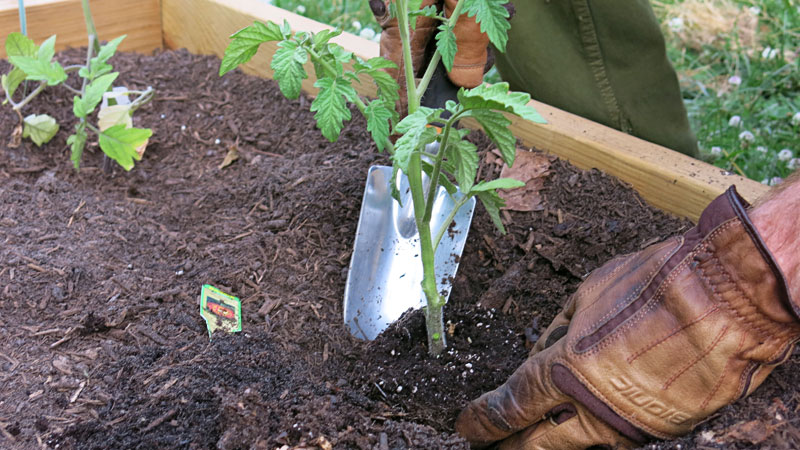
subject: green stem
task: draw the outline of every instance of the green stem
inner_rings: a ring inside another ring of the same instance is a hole
[[[415,214],[415,220],[420,238],[421,254],[423,272],[422,289],[426,296],[427,304],[425,310],[429,352],[432,356],[440,354],[446,346],[442,309],[445,303],[443,298],[437,290],[435,268],[435,256],[430,227],[430,221],[424,221],[424,214],[425,200],[423,191],[421,161],[421,156],[418,151],[411,155],[407,174],[411,191]]]
[[[470,200],[471,196],[464,195],[460,200],[456,202],[453,208],[450,212],[446,220],[443,222],[441,227],[438,231],[433,242],[434,253],[438,247],[441,240],[444,234],[454,219],[459,210]]]
[[[100,49],[99,38],[91,13],[89,4],[89,0],[82,0],[82,6],[87,32],[90,38],[90,47],[94,46],[94,51],[99,52]]]
[[[420,97],[415,82],[413,63],[410,45],[410,41],[408,17],[408,6],[406,0],[398,0],[396,4],[398,9],[397,16],[399,32],[402,44],[405,76],[408,101],[408,115],[412,114],[419,108],[420,102]]]
[[[448,119],[443,132],[439,150],[436,156],[430,178],[431,182],[428,190],[426,207],[423,219],[426,223],[430,223],[432,217],[433,201],[434,196],[438,187],[438,179],[441,172],[441,168],[447,144],[449,141],[449,135],[453,127],[453,126],[464,111],[460,111]]]
[[[14,103],[8,94],[7,90],[5,91],[7,99],[8,99],[12,106],[13,110],[18,111],[25,106],[31,101],[40,93],[45,89],[47,83],[43,81],[39,85],[36,89],[29,94],[19,103]]]
[[[417,88],[417,93],[424,93],[425,92],[430,81],[441,58],[440,51],[436,50],[431,58],[431,60]],[[455,26],[458,18],[461,14],[461,9],[465,2],[458,2],[450,17],[445,25],[451,28]],[[416,102],[419,103],[422,95],[420,94],[420,99]]]

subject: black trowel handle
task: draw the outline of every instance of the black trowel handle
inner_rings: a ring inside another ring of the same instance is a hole
[[[451,82],[447,75],[446,70],[441,60],[437,65],[429,84],[421,100],[422,106],[433,108],[444,108],[447,101],[450,100],[456,101],[459,88]],[[446,111],[441,117],[448,118],[451,114]]]

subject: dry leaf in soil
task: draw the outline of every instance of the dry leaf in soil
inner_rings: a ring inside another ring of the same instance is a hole
[[[226,155],[223,161],[217,168],[222,169],[230,165],[234,162],[239,159],[238,148],[236,144],[230,146]]]
[[[551,159],[547,155],[518,148],[513,167],[503,166],[500,177],[515,179],[525,183],[524,187],[508,190],[497,190],[500,197],[507,203],[503,209],[529,212],[543,209],[540,191],[544,184],[544,179],[549,173]]]

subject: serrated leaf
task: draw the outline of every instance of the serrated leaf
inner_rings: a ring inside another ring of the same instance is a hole
[[[21,33],[17,32],[12,32],[7,37],[5,43],[6,56],[25,56],[32,57],[37,54],[38,48],[34,42],[34,41]]]
[[[317,96],[312,102],[310,110],[316,113],[314,117],[317,122],[317,126],[328,140],[332,142],[336,141],[343,126],[343,120],[350,120],[351,116],[350,110],[347,107],[347,101],[355,99],[357,94],[349,82],[341,78],[321,78],[315,82],[314,86],[321,89]]]
[[[354,63],[354,68],[358,71],[368,71],[376,69],[382,69],[397,68],[398,66],[393,62],[385,58],[379,56],[371,58],[365,61],[361,60],[355,64]]]
[[[494,190],[499,189],[511,189],[521,187],[526,184],[516,179],[508,178],[499,178],[488,182],[482,181],[473,187],[470,191],[477,192],[482,192]]]
[[[281,41],[278,45],[278,49],[274,55],[272,60],[271,67],[275,72],[275,78],[278,82],[281,91],[288,99],[297,99],[301,91],[302,81],[308,77],[303,66],[308,61],[308,55],[306,50],[293,41]]]
[[[103,131],[113,126],[121,124],[127,128],[132,126],[131,108],[131,104],[123,105],[116,104],[118,105],[106,106],[102,106],[98,114],[98,128]]]
[[[512,122],[500,113],[495,111],[487,110],[474,110],[469,114],[477,120],[484,130],[485,134],[495,143],[500,151],[504,162],[509,165],[513,165],[516,153],[516,139],[508,127]]]
[[[456,37],[452,28],[447,26],[446,24],[441,24],[438,28],[439,31],[436,35],[436,46],[441,55],[443,64],[448,72],[452,70],[457,49]]]
[[[30,137],[33,142],[39,147],[43,144],[49,142],[59,130],[59,126],[54,118],[46,114],[36,115],[37,114],[32,114],[24,118],[23,123],[23,133],[22,137],[26,138]]]
[[[101,101],[104,93],[109,90],[112,84],[119,74],[117,71],[112,73],[103,75],[88,84],[82,97],[75,96],[73,100],[73,112],[77,118],[84,118],[93,112],[96,107]]]
[[[367,106],[365,113],[367,120],[367,129],[372,136],[379,150],[383,152],[390,134],[391,121],[395,112],[387,108],[384,102],[379,99],[377,99],[370,102]]]
[[[461,0],[465,2],[463,8],[468,17],[475,17],[480,26],[480,30],[488,35],[491,42],[500,52],[505,53],[507,38],[507,33],[510,28],[509,17],[509,13],[503,5],[509,2],[507,0]]]
[[[328,43],[331,39],[342,34],[342,31],[338,29],[333,30],[325,29],[321,31],[314,34],[312,40],[315,49],[322,49],[324,45]]]
[[[547,123],[528,103],[530,100],[530,95],[526,93],[509,91],[509,85],[505,81],[491,85],[484,83],[473,89],[460,89],[457,95],[461,106],[464,110],[485,109],[509,112],[525,119],[538,123]]]
[[[279,41],[284,39],[290,34],[285,32],[278,25],[271,21],[264,23],[257,21],[252,25],[244,28],[235,33],[231,37],[232,40],[227,47],[220,65],[219,75],[221,76],[234,69],[239,65],[248,62],[256,53],[260,44],[272,41]]]
[[[411,29],[414,30],[416,29],[416,23],[418,15],[418,11],[420,11],[422,4],[422,0],[407,0],[407,7],[409,24]]]
[[[5,92],[7,92],[10,99],[14,94],[19,85],[24,81],[27,76],[20,68],[14,67],[9,73],[8,75],[4,75],[0,76],[0,84]],[[7,102],[7,98],[3,103]]]
[[[68,137],[67,142],[71,149],[71,156],[70,158],[74,165],[75,169],[79,169],[81,157],[88,137],[85,130],[85,123],[81,121],[76,127],[76,133]]]
[[[489,191],[481,191],[477,192],[477,196],[480,200],[492,220],[493,223],[502,234],[506,233],[504,226],[500,217],[500,208],[504,206],[505,202],[500,198],[496,191],[491,190]]]
[[[403,135],[395,142],[394,154],[392,156],[394,164],[399,166],[404,172],[408,171],[409,160],[414,151],[422,145],[421,141],[421,137],[425,131],[434,110],[426,107],[420,107],[417,111],[405,117],[401,122],[396,125],[395,131]]]
[[[477,153],[477,147],[469,141],[458,139],[451,139],[446,149],[445,157],[454,164],[453,173],[456,181],[463,192],[469,192],[473,185],[476,177],[479,161],[479,157]]]
[[[116,161],[126,170],[131,170],[134,165],[134,160],[140,160],[141,156],[137,150],[137,148],[145,144],[153,132],[148,129],[128,128],[120,124],[107,129],[99,134],[99,144],[104,153]]]

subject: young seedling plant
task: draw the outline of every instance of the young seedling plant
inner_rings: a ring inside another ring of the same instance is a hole
[[[421,0],[397,0],[390,4],[390,13],[397,18],[402,42],[409,115],[401,119],[396,107],[399,97],[397,83],[382,69],[395,68],[395,64],[381,57],[363,60],[330,41],[342,31],[324,30],[315,34],[301,31],[293,34],[288,23],[256,22],[232,35],[221,64],[220,76],[252,59],[261,43],[277,41],[277,49],[270,64],[282,93],[292,100],[300,95],[302,81],[308,77],[304,64],[311,60],[317,80],[314,85],[319,91],[310,108],[323,135],[332,142],[338,138],[345,120],[351,119],[348,103],[354,104],[367,120],[367,128],[380,151],[386,150],[390,153],[394,172],[402,171],[408,178],[419,236],[423,269],[422,288],[427,300],[425,309],[429,353],[438,356],[446,346],[442,309],[446,299],[437,291],[434,255],[440,241],[459,209],[475,195],[481,201],[497,228],[505,233],[499,212],[504,203],[495,190],[520,187],[525,184],[509,178],[475,182],[479,160],[476,146],[465,139],[470,131],[453,126],[461,119],[473,118],[499,149],[503,159],[510,167],[515,159],[516,141],[508,127],[512,122],[503,113],[538,122],[545,122],[529,104],[530,97],[527,93],[511,92],[507,83],[484,84],[472,89],[460,89],[457,94],[458,102],[448,101],[445,108],[428,108],[420,104],[437,64],[442,61],[448,70],[452,69],[457,47],[454,29],[457,19],[462,13],[475,18],[497,49],[503,52],[506,46],[509,14],[503,6],[508,0],[461,0],[449,18],[434,7],[420,9]],[[421,79],[415,81],[408,33],[421,15],[441,21],[436,36],[436,49]],[[440,229],[434,233],[430,226],[435,195],[440,185],[453,197],[455,206]],[[377,98],[369,100],[360,96],[353,85],[370,79],[377,87]],[[439,142],[439,150],[435,155],[426,151],[426,145]],[[423,183],[423,171],[431,181],[426,192]],[[393,197],[400,203],[400,196],[394,184]],[[389,139],[392,134],[399,136],[394,143]]]
[[[152,130],[132,127],[132,115],[138,108],[151,100],[154,94],[153,88],[141,91],[116,88],[107,94],[119,74],[108,62],[125,36],[113,40],[102,46],[97,46],[95,34],[90,34],[86,60],[85,64],[64,66],[53,60],[56,36],[51,36],[39,46],[23,34],[12,31],[6,38],[5,47],[8,59],[12,66],[11,71],[0,78],[5,97],[3,105],[9,104],[20,120],[12,138],[12,146],[19,145],[20,138],[30,138],[38,147],[50,141],[59,130],[59,125],[54,118],[46,114],[30,114],[23,117],[22,110],[47,87],[60,86],[73,93],[73,112],[78,122],[75,127],[75,132],[66,140],[71,149],[71,159],[75,168],[79,168],[81,157],[89,137],[89,132],[96,134],[102,151],[126,170],[130,170],[134,165],[134,160],[140,160]],[[70,72],[76,72],[82,81],[78,89],[66,83]],[[96,125],[89,121],[90,116],[103,100],[105,94],[106,100],[98,113]],[[23,92],[16,101],[15,94],[27,86],[26,81],[35,83],[35,87],[29,92]],[[138,95],[133,101],[119,101],[129,95]]]

